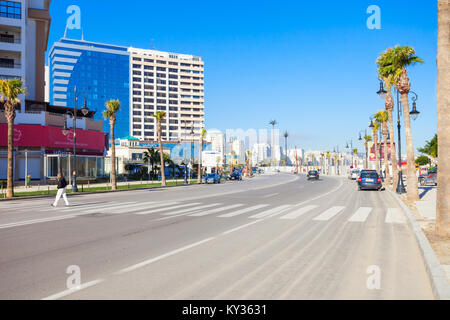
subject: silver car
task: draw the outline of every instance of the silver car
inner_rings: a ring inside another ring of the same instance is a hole
[[[352,180],[354,180],[358,179],[360,174],[360,170],[358,169],[351,169],[350,174],[349,172],[349,176],[348,178]]]

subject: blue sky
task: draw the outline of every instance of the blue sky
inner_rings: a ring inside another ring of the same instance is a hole
[[[67,17],[66,8],[73,3],[81,7],[81,21],[85,40],[150,49],[153,40],[154,49],[202,56],[205,62],[205,101],[206,127],[224,130],[231,128],[254,129],[269,128],[268,121],[273,118],[279,122],[278,128],[291,132],[290,144],[309,149],[331,149],[338,144],[342,150],[349,139],[362,150],[362,144],[357,145],[358,132],[369,125],[369,116],[384,107],[384,103],[375,93],[378,89],[375,61],[379,53],[396,44],[413,46],[426,64],[412,67],[409,71],[413,90],[419,95],[418,106],[421,115],[413,124],[413,136],[416,149],[436,133],[436,81],[437,1],[410,0],[284,1],[210,1],[165,1],[135,0],[126,2],[110,0],[60,0],[52,1],[51,10],[52,22],[50,34],[49,47],[63,36]],[[367,9],[371,4],[381,7],[381,30],[370,30],[366,27]],[[70,31],[68,35],[79,39],[78,31]]]

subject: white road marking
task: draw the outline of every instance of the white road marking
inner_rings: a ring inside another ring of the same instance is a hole
[[[348,221],[353,222],[362,222],[366,221],[367,218],[371,212],[373,208],[371,207],[360,207],[353,215]]]
[[[272,194],[266,195],[261,198],[267,198],[272,197],[280,194],[278,193],[274,193]]]
[[[276,207],[265,211],[249,217],[249,218],[256,219],[264,218],[268,216],[271,216],[282,213],[283,212],[290,207],[292,206],[290,205],[281,205],[283,206]]]
[[[202,209],[208,208],[220,205],[223,203],[214,203],[212,204],[204,205],[180,210],[176,211],[172,211],[167,213],[163,213],[163,215],[175,215],[188,212],[196,211]]]
[[[397,208],[389,208],[387,211],[386,217],[385,219],[385,223],[397,223],[402,224],[406,223],[406,218],[401,210]]]
[[[280,219],[295,219],[312,210],[318,207],[317,205],[311,205],[304,207],[280,217]]]
[[[121,274],[136,270],[136,269],[141,268],[150,264],[181,252],[186,250],[197,246],[212,240],[214,239],[214,237],[210,237],[201,241],[185,246],[156,257],[143,261],[139,263],[123,269],[122,269],[114,274]]]
[[[71,211],[87,212],[89,211],[96,212],[92,210],[101,210],[107,208],[116,208],[117,206],[130,205],[134,204],[136,202],[126,202],[122,203],[113,203],[97,205],[81,206],[70,207],[63,209],[63,212],[73,212]]]
[[[268,206],[268,204],[260,204],[262,205],[258,205],[246,208],[236,211],[218,216],[219,217],[226,218],[233,217],[239,215],[256,210],[263,208]]]
[[[321,221],[325,221],[329,220],[339,213],[340,212],[346,208],[342,206],[335,206],[328,209],[324,212],[312,220]]]
[[[191,203],[187,204],[179,205],[168,207],[165,205],[159,205],[159,207],[163,207],[158,209],[153,209],[145,211],[139,212],[135,212],[135,214],[140,215],[144,215],[154,213],[156,213],[169,210],[181,208],[189,206],[194,206],[199,204],[201,203]],[[172,202],[171,204],[173,204]]]
[[[76,216],[74,215],[65,215],[63,216],[58,216],[46,218],[39,219],[29,220],[18,222],[0,225],[0,229],[10,228],[14,227],[27,225],[39,223],[55,221],[61,220],[74,218]]]
[[[318,199],[328,195],[340,189],[343,184],[343,181],[341,180],[339,185],[334,189],[326,193],[315,197],[308,200],[302,202],[296,205],[297,206],[301,206],[307,203]]]
[[[143,202],[132,205],[126,205],[124,206],[120,205],[116,205],[106,212],[109,213],[124,213],[136,211],[140,210],[144,210],[151,209],[157,207],[172,205],[178,203],[176,202],[172,202],[166,203],[150,201],[148,202]]]
[[[236,204],[232,205],[215,209],[213,209],[197,213],[193,214],[188,215],[190,216],[194,216],[196,217],[203,216],[211,214],[216,213],[227,210],[242,206],[244,204]]]
[[[250,223],[237,227],[227,231],[223,232],[222,235],[226,235],[231,233],[237,231],[254,224],[258,223],[262,221],[264,221],[264,219],[260,219],[255,221],[254,221]]]
[[[80,285],[80,286],[69,289],[53,295],[47,297],[42,299],[43,300],[56,300],[74,293],[78,291],[82,290],[86,288],[91,287],[105,281],[104,279],[99,279],[97,280],[91,281]]]

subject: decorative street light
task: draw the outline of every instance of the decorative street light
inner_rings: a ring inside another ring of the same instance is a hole
[[[387,92],[384,88],[384,84],[382,79],[379,76],[378,79],[380,82],[380,88],[378,92],[376,93],[378,94],[380,98],[384,99],[386,94],[387,94]]]
[[[365,164],[366,170],[368,167],[368,154],[367,149],[368,151],[368,145],[366,145],[367,143],[365,140],[365,139],[367,135],[367,129],[366,129],[359,131],[359,141],[361,141],[364,139],[361,137],[361,133],[363,132],[365,133],[364,138],[365,154],[365,163],[366,165]]]
[[[420,113],[417,109],[416,102],[418,98],[418,96],[415,92],[411,91],[409,92],[415,95],[414,96],[412,99],[413,103],[412,106],[412,110],[410,111],[410,115],[413,120],[415,121],[418,117]]]
[[[72,192],[78,192],[78,190],[76,178],[77,174],[76,170],[77,166],[76,145],[76,125],[77,111],[77,107],[78,95],[85,92],[77,92],[76,86],[74,90],[75,95],[74,102],[73,112],[69,111],[70,110],[66,111],[66,115],[68,114],[72,116],[73,122],[73,156],[74,154],[72,177],[73,175],[72,184]],[[81,111],[82,115],[86,117],[89,112],[89,110],[86,105],[86,94],[84,100],[84,104],[80,111]],[[64,126],[62,130],[63,135],[67,136],[70,132],[67,126],[67,120],[65,116]]]

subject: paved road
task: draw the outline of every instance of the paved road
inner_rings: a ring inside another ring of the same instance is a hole
[[[307,182],[303,175],[274,174],[262,176],[246,181],[212,185],[205,185],[68,197],[71,207],[50,208],[50,199],[0,202],[0,299],[306,299],[433,299],[432,292],[421,256],[413,235],[400,208],[387,192],[356,191],[355,183],[345,179],[326,177],[316,182]],[[79,266],[81,273],[81,287],[67,289],[67,267]],[[375,284],[379,270],[380,288]]]

